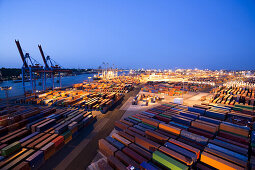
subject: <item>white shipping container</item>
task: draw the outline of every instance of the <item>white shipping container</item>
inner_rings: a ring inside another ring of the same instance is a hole
[[[183,98],[174,98],[174,103],[179,104],[183,104]]]

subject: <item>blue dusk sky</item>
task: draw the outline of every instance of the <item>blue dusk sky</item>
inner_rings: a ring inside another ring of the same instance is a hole
[[[115,65],[120,68],[160,68],[164,69],[185,68],[218,69],[255,69],[255,0],[250,0],[0,0],[0,67],[21,67],[22,63],[14,41],[16,38],[20,41],[22,48],[40,63],[43,64],[37,45],[41,44],[44,51],[65,68],[96,68],[104,62]]]

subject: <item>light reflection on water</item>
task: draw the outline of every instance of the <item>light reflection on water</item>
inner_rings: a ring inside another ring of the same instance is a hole
[[[80,75],[74,76],[70,76],[62,77],[61,80],[61,86],[63,87],[70,86],[77,83],[81,83],[86,80],[88,80],[88,77],[92,77],[96,74],[82,74]],[[12,90],[9,91],[9,97],[15,96],[19,96],[24,94],[24,91],[22,86],[22,82],[18,83],[14,83],[13,81],[3,81],[5,82],[0,83],[0,87],[5,86],[12,86]],[[39,87],[38,83],[43,81],[41,80],[37,80],[36,83],[36,89],[38,90],[42,90],[43,86],[41,84]],[[46,84],[47,82],[47,88],[52,87],[52,79],[50,78],[48,78]],[[26,86],[26,90],[31,90],[30,82],[26,82],[25,84]],[[5,92],[0,90],[0,98],[4,98],[6,97]],[[54,77],[54,82],[55,80],[54,86],[57,87],[59,86],[59,83],[56,83],[57,79],[58,81],[58,77]],[[119,75],[125,73],[126,76],[128,73],[128,71],[118,72]]]
[[[62,77],[61,79],[61,83],[62,87],[70,86],[71,85],[77,83],[81,83],[85,80],[88,80],[88,77],[92,77],[95,75],[93,74],[82,74],[80,75],[74,76],[70,76]],[[25,94],[22,86],[22,82],[18,83],[14,83],[13,81],[5,81],[1,83],[0,82],[0,87],[5,86],[12,86],[12,90],[9,91],[9,97],[13,96],[17,96]],[[38,86],[39,82],[43,82],[41,80],[37,80],[36,83],[36,89],[38,90],[42,90],[42,85]],[[52,80],[53,79],[49,78],[47,80],[47,88],[52,87]],[[30,90],[31,89],[30,84],[30,82],[26,82],[25,84],[26,86],[26,90]],[[0,98],[5,98],[5,93],[4,91],[0,91]],[[55,82],[58,80],[58,77],[54,77],[55,84],[54,82],[55,87],[59,86],[59,83]]]

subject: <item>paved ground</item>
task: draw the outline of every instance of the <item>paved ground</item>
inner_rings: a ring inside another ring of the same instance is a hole
[[[212,96],[213,95],[209,93],[205,93],[201,92],[199,93],[194,93],[190,96],[186,98],[184,96],[184,104],[189,106],[193,106],[195,104],[201,104],[202,101],[200,100],[202,96],[206,96],[206,100],[202,102],[209,102],[209,100]]]
[[[72,170],[78,170],[85,169],[91,162],[97,153],[98,147],[98,140],[105,137],[109,135],[114,128],[114,122],[122,117],[126,110],[119,110],[122,106],[130,97],[134,97],[139,91],[139,88],[136,89],[125,95],[124,99],[121,104],[114,109],[109,111],[105,114],[98,115],[97,120],[90,128],[83,129],[76,138],[71,141],[49,159],[44,164],[40,169],[42,170],[46,169],[65,170],[63,169]]]

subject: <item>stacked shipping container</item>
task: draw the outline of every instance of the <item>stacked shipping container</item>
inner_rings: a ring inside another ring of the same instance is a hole
[[[212,103],[219,103],[229,105],[241,104],[251,106],[255,106],[254,97],[255,92],[253,88],[243,87],[231,87],[221,86],[213,90],[214,94],[213,98],[211,100]]]
[[[202,105],[195,105],[191,107],[169,103],[148,110],[139,114],[135,114],[119,121],[115,122],[115,128],[118,132],[99,141],[99,151],[106,156],[110,166],[114,168],[122,167],[148,169],[168,168],[173,169],[187,169],[191,168],[198,169],[247,169],[254,166],[254,153],[250,153],[249,145],[253,146],[255,137],[250,132],[253,122],[244,126],[229,121],[232,116],[232,108],[215,105],[208,106]],[[254,119],[253,115],[242,113],[242,119]]]
[[[59,150],[76,136],[82,128],[85,128],[92,123],[95,118],[91,112],[84,111],[71,109],[59,109],[43,107],[23,106],[13,106],[17,109],[18,107],[20,110],[10,113],[6,112],[1,116],[17,117],[18,114],[26,123],[18,121],[16,123],[18,128],[13,131],[8,133],[10,124],[1,128],[0,135],[0,147],[1,151],[0,162],[0,169],[36,169],[40,167],[44,161],[50,158],[53,154]]]
[[[32,98],[30,97],[27,99],[22,99],[17,101],[18,103],[37,104],[51,106],[71,107],[74,108],[82,108],[86,110],[98,110],[104,112],[105,112],[115,104],[122,100],[125,94],[119,93],[89,93],[79,90],[77,91],[58,91],[53,93],[49,95],[40,95],[37,97]]]

